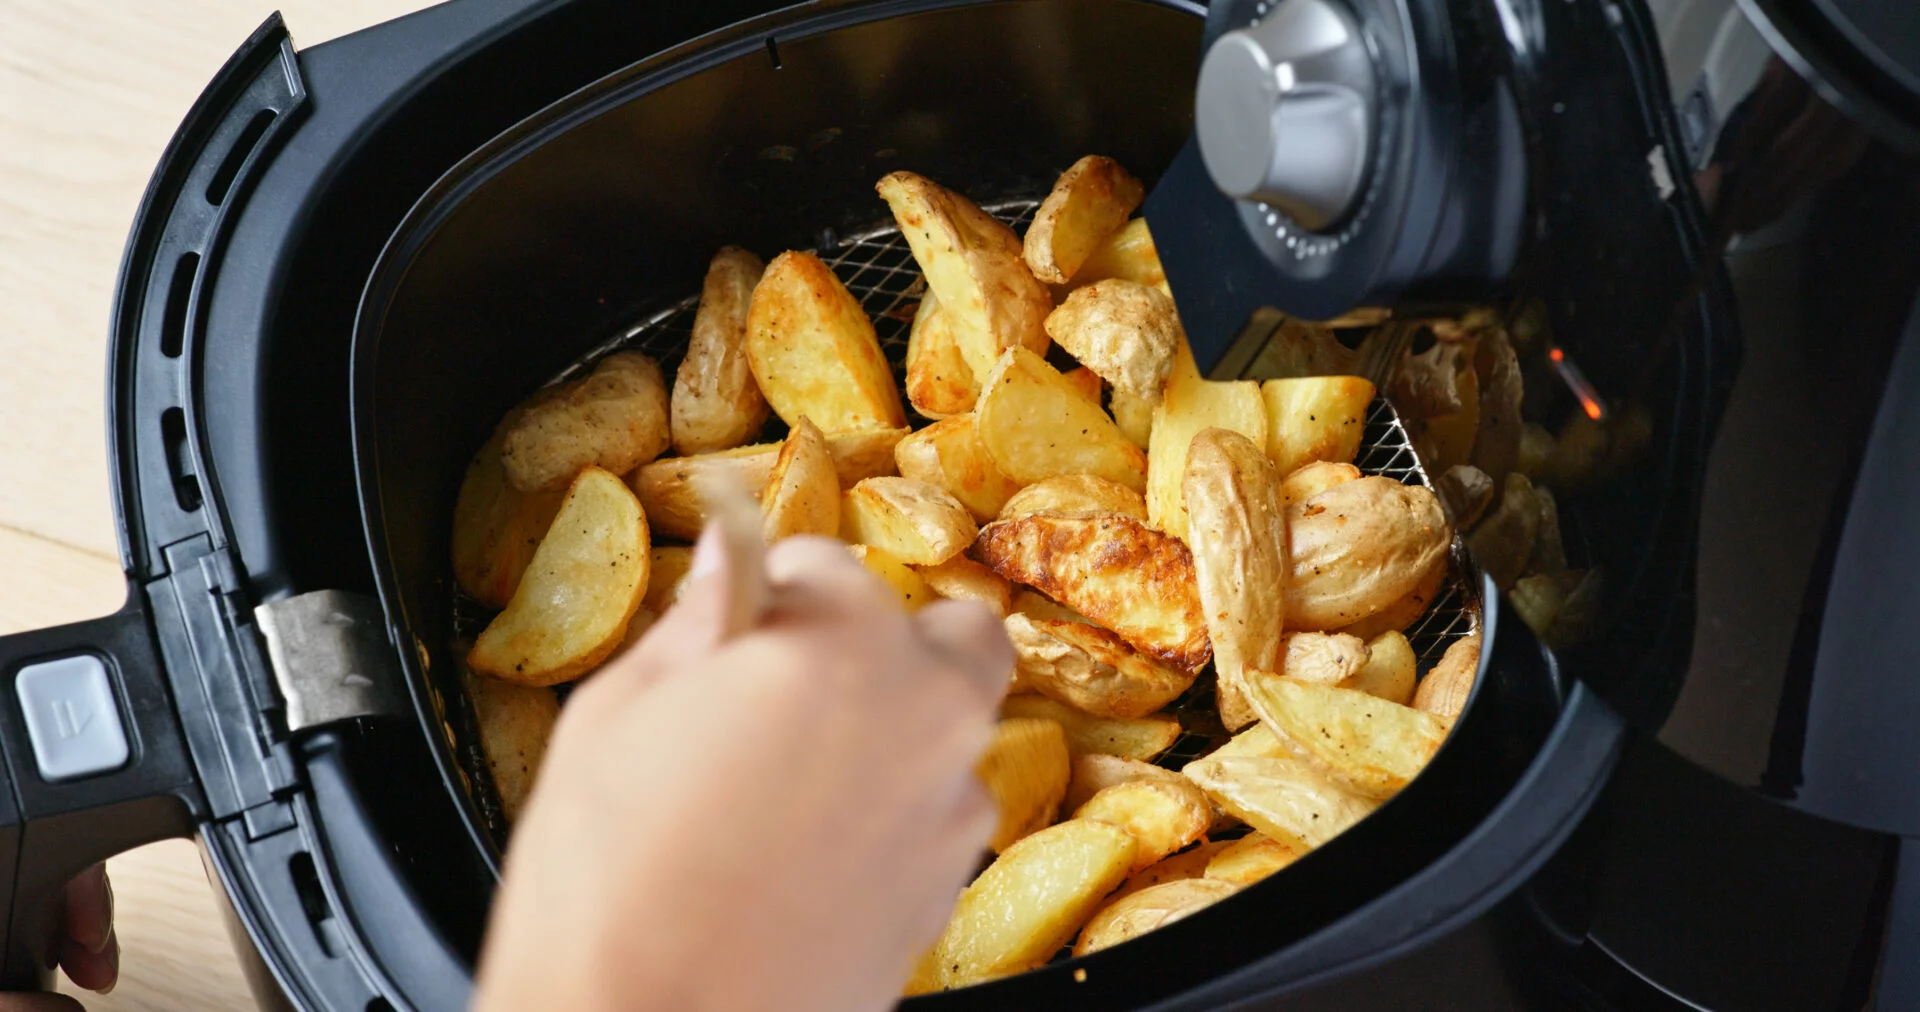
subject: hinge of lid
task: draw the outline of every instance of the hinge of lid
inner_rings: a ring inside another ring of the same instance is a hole
[[[352,718],[403,714],[406,706],[402,687],[402,672],[387,634],[383,614],[377,602],[365,596],[336,590],[319,590],[260,605],[255,610],[256,621],[265,641],[276,683],[285,701],[287,730],[294,731]]]

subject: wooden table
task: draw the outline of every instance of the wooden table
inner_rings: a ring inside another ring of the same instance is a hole
[[[229,54],[276,7],[283,11],[297,45],[313,44],[427,5],[413,0],[0,0],[0,634],[91,617],[114,611],[125,598],[110,505],[103,398],[108,317],[122,245],[149,174],[184,113]],[[120,985],[110,996],[79,995],[90,1010],[193,1010],[253,1007],[192,842],[174,841],[141,849],[110,861],[123,957]]]

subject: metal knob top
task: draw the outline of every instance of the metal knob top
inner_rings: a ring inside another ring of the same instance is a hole
[[[1229,197],[1271,204],[1308,230],[1324,230],[1351,211],[1364,187],[1375,112],[1375,77],[1372,59],[1352,17],[1334,0],[1284,0],[1256,25],[1224,34],[1212,45],[1201,67],[1196,94],[1196,132],[1201,155],[1215,184]]]

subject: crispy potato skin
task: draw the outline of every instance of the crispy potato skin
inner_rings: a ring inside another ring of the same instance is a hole
[[[501,453],[509,479],[522,491],[564,489],[582,469],[593,465],[621,475],[659,456],[670,444],[667,392],[657,363],[639,352],[618,352],[604,358],[588,376],[539,395],[506,430]]]
[[[1446,556],[1442,556],[1440,560],[1427,571],[1413,589],[1379,612],[1337,630],[1370,641],[1384,632],[1404,630],[1410,627],[1424,615],[1440,594],[1450,567]]]
[[[1178,720],[1163,714],[1131,720],[1120,720],[1095,717],[1038,694],[1011,695],[1001,702],[1002,718],[1027,717],[1051,719],[1060,724],[1066,733],[1070,752],[1074,754],[1099,753],[1146,761],[1154,758],[1173,745],[1181,733]]]
[[[1336,485],[1362,477],[1360,470],[1352,464],[1323,461],[1314,461],[1303,465],[1285,476],[1282,482],[1282,499],[1288,505],[1306,500]]]
[[[1012,588],[1009,582],[991,569],[960,554],[936,565],[915,567],[917,572],[940,597],[955,600],[974,600],[984,605],[1002,620],[1011,612]]]
[[[551,689],[516,684],[468,672],[465,679],[466,692],[473,705],[482,749],[504,813],[509,822],[516,821],[535,782],[546,747],[559,713],[559,703]]]
[[[844,493],[841,511],[841,536],[850,542],[874,545],[913,565],[937,565],[963,552],[979,531],[971,515],[959,501],[937,485],[904,477],[884,477],[862,480]]]
[[[1077,957],[1108,948],[1173,923],[1234,894],[1240,888],[1232,883],[1214,878],[1186,878],[1163,882],[1117,898],[1093,915],[1081,932],[1072,954]]]
[[[1452,537],[1436,498],[1429,490],[1380,477],[1366,477],[1335,486],[1306,501],[1287,507],[1292,574],[1286,590],[1286,619],[1291,628],[1309,631],[1336,630],[1377,613],[1416,587],[1433,566],[1443,564]]]
[[[1245,699],[1244,680],[1247,669],[1273,670],[1279,665],[1286,613],[1285,588],[1289,573],[1287,527],[1279,475],[1258,444],[1237,432],[1211,427],[1196,434],[1190,445],[1183,491],[1197,587],[1216,666],[1218,707],[1223,724],[1231,731],[1253,721],[1257,717]]]
[[[1108,897],[1107,901],[1110,905],[1136,892],[1168,882],[1203,878],[1207,864],[1216,855],[1237,841],[1202,842],[1191,848],[1169,856],[1129,877],[1121,887]],[[1180,776],[1172,771],[1160,770],[1173,776]]]
[[[766,267],[759,257],[739,247],[727,246],[718,251],[708,267],[685,358],[676,373],[671,396],[671,421],[673,448],[682,455],[710,452],[744,445],[761,432],[770,411],[752,374],[746,348],[747,321],[752,294]]]
[[[1283,475],[1289,474],[1311,461],[1350,463],[1356,454],[1365,429],[1366,412],[1375,394],[1374,384],[1356,376],[1324,376],[1306,378],[1269,380],[1260,387],[1268,418],[1267,452]]]
[[[1000,471],[1016,482],[1026,484],[1061,475],[1092,474],[1137,490],[1146,487],[1147,456],[1121,433],[1109,416],[1043,359],[1021,347],[1009,350],[989,373],[974,415],[977,434]]]
[[[1005,617],[1005,627],[1015,648],[1017,669],[1025,684],[1038,692],[1093,715],[1123,719],[1147,716],[1174,700],[1192,684],[1195,675],[1136,652],[1115,634],[1100,627],[1077,622],[1031,618],[1020,613]]]
[[[1091,475],[1063,475],[1034,483],[1014,493],[999,510],[998,519],[1006,520],[1041,512],[1104,512],[1121,514],[1145,521],[1146,515],[1144,500],[1138,492],[1117,483]]]
[[[1157,404],[1170,371],[1182,330],[1171,298],[1156,288],[1121,279],[1109,279],[1078,288],[1045,319],[1050,338],[1098,376],[1135,397]]]
[[[1433,669],[1420,681],[1412,702],[1413,707],[1450,722],[1456,720],[1464,709],[1477,675],[1482,638],[1476,634],[1452,643]]]
[[[1370,649],[1364,641],[1353,635],[1303,632],[1286,635],[1283,663],[1275,672],[1297,680],[1316,684],[1341,686],[1360,672],[1370,659]]]
[[[1114,785],[1100,791],[1074,811],[1074,818],[1104,821],[1124,827],[1135,837],[1137,844],[1132,870],[1137,872],[1200,839],[1211,824],[1211,807],[1204,794],[1186,778],[1145,778]]]
[[[791,425],[804,415],[828,432],[867,428],[895,428],[905,425],[905,416],[891,371],[864,310],[825,263],[811,253],[790,251],[774,258],[754,291],[748,316],[747,351],[754,378],[775,413]]]
[[[476,453],[463,478],[454,509],[451,546],[453,572],[461,591],[492,608],[503,608],[510,599],[565,496],[564,490],[522,492],[509,481],[500,453],[508,420]]]
[[[975,765],[975,773],[993,799],[1000,818],[988,845],[996,854],[1004,851],[1018,840],[1052,823],[1068,785],[1069,757],[1064,732],[1058,723],[1046,719],[1017,718],[999,721],[989,746]]]
[[[1117,389],[1112,392],[1109,406],[1116,425],[1127,439],[1143,450],[1150,449],[1156,401],[1149,401]]]
[[[1278,730],[1297,751],[1355,794],[1382,800],[1393,796],[1415,777],[1444,741],[1449,724],[1427,712],[1389,702],[1355,690],[1309,683],[1256,671],[1249,676],[1248,694],[1263,723]]]
[[[1303,760],[1289,756],[1222,756],[1217,753],[1188,763],[1181,771],[1226,810],[1246,821],[1264,836],[1302,851],[1320,846],[1371,813],[1380,802],[1357,794]]]
[[[1305,853],[1294,846],[1255,833],[1232,842],[1210,859],[1203,873],[1204,877],[1238,886],[1250,885],[1289,865]]]
[[[1142,183],[1109,157],[1090,155],[1078,160],[1062,174],[1037,210],[1023,242],[1024,259],[1036,278],[1054,284],[1067,283],[1107,237],[1119,231],[1146,195]]]
[[[764,520],[763,535],[768,544],[798,534],[834,536],[840,528],[840,485],[831,452],[823,435],[810,419],[802,415],[781,446],[761,499]]]
[[[664,459],[641,467],[631,477],[631,484],[647,514],[653,531],[662,537],[691,541],[697,538],[705,521],[704,503],[696,490],[701,472],[730,471],[733,481],[757,494],[762,494],[778,460],[781,444],[758,444],[714,453]],[[848,486],[866,478],[892,475],[895,471],[895,449],[909,430],[901,429],[866,429],[827,434],[825,438],[841,485]]]
[[[919,414],[932,420],[972,411],[980,392],[980,384],[962,352],[950,318],[939,310],[937,297],[929,290],[922,298],[911,326],[906,361],[906,389],[909,402]]]
[[[972,414],[968,413],[939,421],[903,438],[894,450],[899,475],[943,487],[957,499],[981,522],[992,520],[1021,486],[1001,472],[979,439]]]
[[[1151,529],[1135,518],[1114,514],[1078,516],[1039,514],[989,524],[974,542],[968,554],[1013,581],[1031,586],[1107,628],[1144,653],[1188,671],[1197,671],[1211,656],[1191,555],[1184,543]]]

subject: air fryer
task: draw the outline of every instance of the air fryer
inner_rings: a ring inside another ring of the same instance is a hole
[[[1909,108],[1895,51],[1839,64],[1831,33],[1714,4],[1353,4],[1383,125],[1343,170],[1382,212],[1263,180],[1229,196],[1190,139],[1203,54],[1268,14],[1272,4],[1088,0],[638,6],[597,0],[460,0],[302,52],[275,18],[242,47],[189,115],[155,175],[131,235],[113,322],[112,435],[129,604],[115,617],[0,640],[8,682],[61,658],[97,657],[129,749],[125,763],[65,778],[49,774],[17,693],[4,712],[10,981],[34,980],[53,892],[77,868],[145,840],[196,833],[276,987],[302,1008],[454,1007],[465,1001],[502,842],[461,696],[446,529],[463,466],[502,413],[544,383],[624,340],[676,355],[674,321],[713,248],[813,249],[846,259],[888,219],[870,186],[886,170],[915,169],[1012,216],[1080,154],[1107,153],[1158,188],[1147,207],[1197,349],[1227,372],[1272,332],[1270,310],[1323,317],[1365,300],[1421,308],[1538,303],[1560,348],[1616,411],[1641,413],[1645,444],[1615,475],[1562,503],[1570,550],[1609,573],[1603,632],[1581,646],[1544,647],[1489,583],[1464,586],[1487,636],[1475,699],[1432,766],[1377,814],[1285,871],[1199,914],[1111,951],[908,1003],[910,1007],[1399,1007],[1411,993],[1466,1007],[1641,1007],[1663,988],[1621,942],[1690,884],[1652,881],[1619,841],[1687,842],[1710,830],[1679,816],[1659,755],[1700,776],[1700,805],[1781,813],[1750,849],[1763,861],[1830,826],[1868,884],[1852,891],[1838,1008],[1904,938],[1898,837],[1920,833],[1901,736],[1920,701],[1888,659],[1913,596],[1899,592],[1907,358],[1897,340],[1912,310],[1913,258],[1887,240],[1915,218],[1912,165],[1752,46],[1754,22],[1833,103],[1895,138]],[[1853,145],[1810,171],[1771,175],[1797,130]],[[1312,265],[1286,260],[1278,210],[1299,237],[1341,237],[1350,260]],[[1786,575],[1765,573],[1786,490],[1797,503]],[[1541,417],[1578,409],[1569,387],[1528,379]],[[1822,432],[1780,449],[1779,404]],[[1770,289],[1799,284],[1806,303],[1763,313]],[[1881,994],[1903,982],[1890,955]]]

